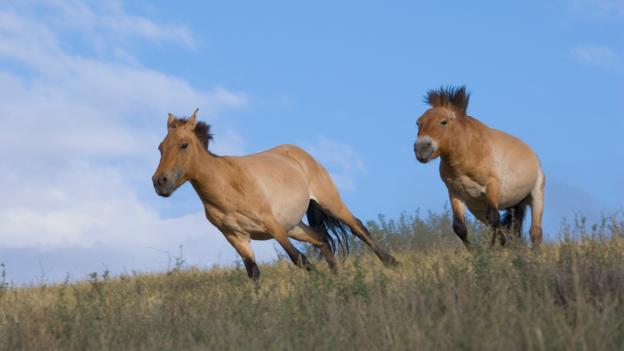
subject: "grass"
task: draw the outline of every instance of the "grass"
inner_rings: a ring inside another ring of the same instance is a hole
[[[616,218],[590,228],[582,221],[563,229],[564,239],[535,250],[517,242],[508,248],[489,248],[485,244],[470,252],[461,248],[446,227],[447,215],[430,215],[424,219],[417,215],[393,221],[380,220],[370,224],[372,231],[397,253],[402,265],[395,269],[384,268],[377,259],[354,242],[354,253],[344,262],[338,275],[332,275],[320,261],[315,272],[307,273],[284,261],[262,266],[262,285],[257,289],[248,280],[242,268],[178,269],[165,274],[110,277],[108,273],[94,274],[86,282],[22,288],[0,282],[0,350],[234,350],[245,349],[354,350],[458,349],[473,350],[624,350],[624,225]],[[477,234],[484,229],[472,224]]]

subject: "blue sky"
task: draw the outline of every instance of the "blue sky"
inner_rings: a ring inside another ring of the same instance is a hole
[[[436,162],[425,166],[414,161],[415,120],[426,108],[421,97],[429,89],[448,84],[465,84],[472,93],[470,113],[489,125],[521,137],[537,151],[547,175],[545,229],[553,237],[562,219],[579,211],[593,219],[623,209],[624,156],[617,144],[624,130],[624,0],[493,2],[272,2],[99,2],[59,0],[10,2],[0,6],[0,118],[4,126],[0,131],[0,179],[6,190],[0,205],[0,262],[5,262],[10,279],[18,282],[55,281],[66,275],[79,279],[94,270],[149,271],[166,269],[182,244],[187,263],[204,266],[233,263],[236,255],[219,233],[203,219],[201,204],[188,185],[167,200],[155,196],[149,179],[158,162],[157,144],[164,135],[166,113],[187,114],[199,106],[199,117],[213,125],[217,154],[247,154],[283,143],[295,143],[307,149],[329,168],[351,209],[362,219],[374,219],[379,212],[393,217],[419,209],[441,211],[448,201],[445,189],[439,178]],[[260,259],[268,260],[275,256],[272,242],[255,245]]]

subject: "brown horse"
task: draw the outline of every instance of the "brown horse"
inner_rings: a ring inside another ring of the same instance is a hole
[[[157,195],[168,197],[182,184],[189,180],[203,203],[207,219],[220,230],[242,258],[249,277],[257,281],[260,274],[249,240],[277,240],[295,264],[309,270],[310,266],[305,256],[290,242],[289,237],[304,242],[310,243],[318,248],[332,270],[336,272],[337,266],[334,254],[337,249],[346,247],[346,235],[349,231],[368,244],[384,263],[393,265],[397,263],[394,257],[385,252],[371,236],[360,220],[353,216],[342,200],[328,172],[304,150],[292,145],[282,145],[266,151],[241,157],[220,157],[207,150],[212,137],[209,125],[196,121],[196,110],[189,119],[179,119],[170,113],[167,124],[168,133],[160,145],[161,160],[152,179]],[[303,223],[302,218],[307,213],[308,224]]]
[[[503,229],[510,230],[520,236],[526,207],[530,206],[532,211],[530,233],[533,245],[540,245],[542,238],[541,224],[543,209],[545,178],[538,158],[528,145],[515,137],[501,131],[488,127],[476,119],[466,114],[469,96],[464,86],[457,88],[451,87],[432,90],[427,93],[425,100],[431,107],[418,120],[418,137],[414,147],[416,157],[422,164],[441,156],[440,175],[448,190],[453,212],[453,230],[468,248],[469,244],[464,216],[466,206],[477,219],[493,227],[492,245],[494,245],[498,234],[503,245],[506,239]],[[506,210],[504,217],[500,218],[499,210]]]

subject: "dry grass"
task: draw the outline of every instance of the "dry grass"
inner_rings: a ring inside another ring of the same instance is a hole
[[[262,266],[262,286],[256,290],[241,269],[185,270],[159,275],[141,275],[113,278],[94,275],[84,283],[20,288],[1,285],[0,290],[0,350],[163,350],[184,349],[199,350],[260,349],[337,350],[370,349],[396,350],[417,349],[529,350],[573,349],[584,350],[624,350],[624,236],[612,235],[608,238],[582,238],[533,250],[521,245],[503,249],[480,248],[470,252],[445,243],[424,245],[425,249],[412,248],[397,254],[403,265],[396,269],[385,268],[369,253],[353,254],[343,265],[339,275],[331,275],[321,261],[316,272],[306,273],[285,262]],[[374,225],[377,232],[392,233],[391,224]]]

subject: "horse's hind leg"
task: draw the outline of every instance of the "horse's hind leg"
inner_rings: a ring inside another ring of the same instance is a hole
[[[319,249],[327,262],[332,272],[337,273],[337,262],[334,254],[325,235],[318,232],[303,223],[301,223],[288,231],[288,235],[296,240],[304,242],[310,243]]]
[[[339,196],[332,201],[318,201],[322,208],[335,218],[346,225],[351,231],[354,234],[361,240],[367,244],[384,264],[393,266],[398,265],[399,262],[391,255],[381,248],[381,247],[372,237],[366,228],[360,220],[354,216],[341,200]]]
[[[542,240],[542,222],[544,199],[545,176],[540,172],[540,176],[539,180],[531,192],[530,196],[531,216],[531,226],[529,230],[533,246],[537,246],[541,244]]]
[[[288,237],[288,234],[284,228],[275,220],[271,220],[267,225],[267,230],[273,237],[282,247],[286,252],[294,264],[301,268],[304,268],[309,271],[313,268],[308,261],[305,255],[300,252],[290,241]]]
[[[338,218],[346,224],[356,236],[365,242],[374,252],[383,263],[387,265],[394,266],[398,265],[399,263],[394,257],[381,248],[379,244],[372,237],[367,229],[359,219],[352,215],[350,211],[345,207],[342,214]]]
[[[323,212],[335,218],[350,228],[351,232],[367,244],[384,263],[390,265],[395,265],[399,263],[395,258],[383,250],[371,236],[360,220],[353,216],[349,210],[344,204],[333,181],[325,169],[307,154],[303,153],[299,157],[299,162],[304,165],[309,182],[310,192],[313,196],[312,197],[320,206]]]

